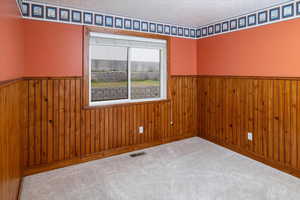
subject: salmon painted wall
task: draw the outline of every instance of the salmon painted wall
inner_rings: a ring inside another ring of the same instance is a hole
[[[171,39],[171,46],[170,51],[171,60],[170,67],[171,75],[197,75],[197,40],[181,38],[177,38],[173,37]]]
[[[300,18],[288,21],[262,26],[255,28],[230,33],[204,39],[198,40],[198,74],[205,75],[224,75],[247,76],[273,76],[296,77],[300,77]]]
[[[0,11],[0,45],[1,43],[0,52],[0,81],[4,81],[18,78],[22,77],[24,68],[24,54],[23,33],[23,29],[21,16],[17,5],[15,0],[1,0]]]
[[[83,27],[74,25],[31,20],[24,20],[25,36],[25,66],[26,64],[25,76],[29,77],[38,76],[46,77],[57,76],[82,76],[82,35]],[[171,38],[171,50],[170,54],[171,58],[170,69],[172,75],[197,75],[197,40],[178,38]]]
[[[81,26],[66,24],[41,21],[28,20],[24,20],[25,51],[25,63],[26,69],[24,73],[26,77],[41,76],[39,77],[64,76],[82,76],[82,35],[83,27]]]

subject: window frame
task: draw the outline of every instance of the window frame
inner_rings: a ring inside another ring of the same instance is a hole
[[[82,99],[84,108],[89,108],[113,106],[117,106],[129,104],[141,104],[159,102],[165,101],[169,101],[170,94],[169,88],[170,72],[169,68],[170,62],[170,38],[169,36],[149,34],[147,33],[136,32],[104,28],[98,27],[84,26],[83,31],[83,88],[82,94],[83,92]],[[90,33],[102,33],[119,35],[140,37],[144,38],[165,40],[166,42],[165,71],[165,75],[161,74],[161,78],[163,75],[165,80],[164,79],[165,84],[161,84],[161,89],[163,86],[165,92],[164,96],[159,98],[137,99],[138,100],[130,99],[132,100],[126,99],[106,101],[91,102],[91,86],[90,81],[91,77],[90,58],[90,50],[89,43]]]

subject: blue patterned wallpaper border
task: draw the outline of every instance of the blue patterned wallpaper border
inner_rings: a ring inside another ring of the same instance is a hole
[[[255,27],[269,24],[288,20],[298,18],[300,17],[300,1],[290,0],[291,1],[267,8],[258,10],[258,11],[223,20],[197,28],[196,31],[196,38],[204,38],[222,34]]]
[[[90,11],[58,6],[42,3],[38,3],[25,0],[16,0],[20,7],[24,18],[57,22],[81,25],[88,25],[111,28],[120,29],[164,35],[168,35],[176,37],[199,39],[246,29],[269,24],[288,20],[300,17],[300,1],[293,0],[267,8],[243,15],[223,20],[197,28],[186,27],[174,25],[153,22],[144,20],[106,14]]]
[[[20,3],[23,16],[25,18],[48,21],[65,23],[81,25],[88,25],[111,28],[117,29],[121,29],[134,31],[152,33],[152,34],[169,35],[175,37],[180,37],[187,38],[196,39],[196,29],[194,28],[180,26],[167,24],[158,23],[150,21],[119,16],[105,14],[96,12],[70,8],[66,7],[52,5],[43,3],[39,3],[28,1],[24,1]]]

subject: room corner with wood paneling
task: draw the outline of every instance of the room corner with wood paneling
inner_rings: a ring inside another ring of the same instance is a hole
[[[299,93],[299,79],[287,78],[257,77],[227,77],[205,76],[199,78],[198,104],[199,108],[198,115],[200,121],[199,136],[208,140],[226,147],[291,174],[300,177],[300,168],[299,164],[300,158],[300,142],[298,134],[299,130],[299,114],[300,104],[298,95]],[[248,133],[252,133],[254,139],[249,141]]]

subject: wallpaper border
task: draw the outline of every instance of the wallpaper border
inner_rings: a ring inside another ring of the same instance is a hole
[[[270,7],[262,9],[249,13],[222,20],[196,28],[192,27],[173,25],[139,19],[120,16],[102,13],[91,11],[59,6],[55,5],[34,2],[29,0],[16,0],[19,6],[23,16],[23,18],[29,19],[46,21],[80,25],[96,26],[117,29],[164,35],[175,37],[195,39],[200,39],[228,33],[266,25],[298,18],[300,18],[300,1],[292,0]]]

